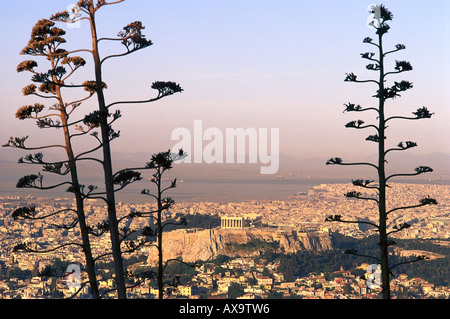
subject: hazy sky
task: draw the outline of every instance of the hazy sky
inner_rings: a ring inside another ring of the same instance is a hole
[[[181,126],[193,131],[194,120],[203,120],[203,128],[280,128],[280,153],[296,158],[346,156],[366,152],[376,152],[373,144],[364,140],[372,132],[351,130],[344,127],[347,122],[361,118],[368,123],[374,120],[372,114],[343,113],[343,104],[350,101],[368,107],[377,101],[372,96],[376,89],[373,84],[344,83],[345,73],[353,72],[363,78],[377,76],[364,68],[368,61],[360,58],[360,54],[375,48],[361,42],[367,36],[375,38],[374,30],[367,26],[367,7],[375,1],[355,0],[336,1],[264,0],[176,0],[153,1],[128,0],[123,3],[101,9],[98,14],[99,36],[114,36],[128,23],[139,19],[146,27],[145,34],[155,45],[124,58],[112,59],[104,64],[104,81],[108,83],[107,101],[144,99],[156,95],[149,87],[154,80],[173,81],[181,84],[185,91],[153,104],[120,106],[123,116],[114,128],[121,131],[121,138],[114,142],[114,150],[128,152],[144,151],[152,153],[170,148],[176,142],[170,140],[171,132]],[[407,115],[424,105],[437,114],[431,120],[391,122],[388,133],[391,144],[410,139],[419,143],[416,153],[449,152],[449,136],[450,14],[450,0],[385,0],[384,4],[394,15],[390,31],[385,37],[386,50],[398,43],[405,44],[407,49],[391,56],[387,66],[392,67],[395,60],[409,60],[415,69],[390,79],[412,81],[415,87],[387,105],[389,114]],[[37,20],[66,9],[75,0],[3,1],[0,15],[2,52],[0,87],[0,143],[5,143],[10,136],[30,135],[30,146],[43,142],[52,140],[54,132],[39,130],[32,121],[20,121],[14,118],[15,110],[24,105],[44,101],[22,96],[21,89],[31,83],[29,73],[16,73],[17,63],[32,57],[20,56],[19,52],[27,43],[31,29]],[[89,27],[83,23],[79,29],[68,29],[62,24],[66,30],[67,49],[90,48]],[[91,59],[84,55],[88,63],[78,77],[80,81],[94,78]],[[103,46],[102,56],[123,51],[120,44]],[[97,107],[94,99],[83,106],[86,114]],[[38,60],[46,68],[44,60]]]

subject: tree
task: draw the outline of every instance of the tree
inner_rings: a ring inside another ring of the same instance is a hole
[[[245,294],[244,287],[244,286],[236,282],[231,282],[230,286],[228,288],[228,298],[231,299],[235,299],[244,295]]]
[[[350,284],[351,283],[345,283],[343,287],[343,293],[346,294],[352,294],[352,293],[354,290]]]
[[[81,237],[81,242],[72,242],[50,248],[42,249],[33,246],[29,243],[22,243],[14,247],[14,251],[21,251],[37,253],[46,253],[70,246],[78,246],[83,250],[86,262],[86,267],[93,298],[99,298],[99,293],[89,235],[89,228],[84,210],[85,187],[79,182],[77,162],[89,159],[83,156],[90,151],[83,152],[77,155],[73,147],[73,140],[85,135],[95,128],[95,125],[90,125],[87,130],[82,130],[78,124],[84,120],[70,121],[82,103],[94,95],[89,82],[82,84],[87,93],[85,97],[70,102],[65,99],[62,90],[66,81],[80,68],[86,64],[85,60],[60,47],[67,41],[63,38],[65,31],[56,27],[54,22],[44,19],[38,21],[32,30],[30,39],[26,47],[22,50],[20,54],[44,58],[49,61],[50,69],[44,73],[37,72],[38,63],[34,60],[27,60],[20,63],[17,68],[17,72],[32,72],[32,82],[41,83],[39,87],[34,84],[27,85],[22,91],[25,96],[32,96],[56,102],[49,107],[39,103],[24,106],[18,109],[16,116],[19,120],[32,119],[37,120],[37,126],[42,129],[59,129],[64,138],[64,144],[59,144],[28,147],[26,143],[28,136],[20,138],[13,137],[2,147],[11,147],[26,150],[42,150],[52,148],[63,149],[67,159],[63,161],[51,162],[45,161],[43,153],[30,154],[19,159],[19,163],[43,165],[43,172],[51,173],[64,177],[69,174],[70,179],[54,185],[44,186],[43,181],[44,176],[40,173],[24,176],[18,180],[16,187],[21,188],[31,188],[43,190],[49,190],[62,186],[68,186],[68,191],[73,193],[76,201],[76,209],[63,209],[47,214],[37,211],[35,206],[22,207],[15,209],[12,215],[15,220],[48,220],[59,217],[62,213],[71,212],[76,216],[69,224],[55,225],[61,229],[71,229],[79,226]]]
[[[60,148],[66,150],[67,160],[55,162],[44,162],[42,153],[31,154],[19,159],[20,163],[44,165],[44,171],[63,176],[70,174],[71,180],[49,186],[44,186],[42,173],[23,176],[16,187],[46,190],[68,185],[67,191],[73,193],[76,199],[76,209],[64,209],[47,215],[37,212],[34,206],[17,208],[14,213],[14,218],[32,220],[54,218],[65,212],[73,212],[77,217],[69,224],[59,225],[60,228],[69,229],[79,225],[83,243],[73,242],[46,250],[47,252],[70,246],[77,246],[83,249],[86,259],[86,266],[94,298],[101,298],[97,287],[95,271],[95,262],[112,254],[113,258],[116,284],[119,299],[126,298],[125,271],[121,253],[131,253],[143,245],[129,240],[131,232],[127,227],[120,228],[119,224],[124,218],[117,218],[114,193],[141,179],[140,173],[129,169],[121,170],[113,175],[112,166],[111,141],[119,137],[120,133],[113,130],[112,124],[122,116],[120,110],[112,110],[113,106],[120,104],[149,103],[182,91],[181,87],[173,82],[154,82],[151,87],[159,93],[153,98],[140,101],[117,101],[106,105],[104,91],[108,86],[102,81],[102,66],[109,59],[130,54],[147,47],[153,43],[142,34],[143,27],[141,22],[136,21],[124,27],[115,38],[98,38],[95,17],[98,10],[104,6],[115,4],[123,1],[106,2],[106,1],[81,0],[69,11],[56,13],[48,20],[40,20],[33,30],[32,37],[22,54],[46,57],[50,61],[51,69],[44,73],[36,72],[37,62],[32,60],[23,62],[17,67],[19,72],[28,71],[33,73],[32,81],[40,84],[38,89],[34,83],[22,89],[25,95],[34,95],[42,98],[55,99],[58,103],[48,108],[39,103],[22,107],[15,116],[21,119],[35,119],[40,128],[62,128],[65,144],[48,145],[40,147],[29,147],[25,145],[28,136],[20,138],[12,136],[5,146],[29,150]],[[59,46],[67,41],[62,37],[66,31],[54,26],[55,22],[76,23],[88,19],[91,31],[92,49],[81,48],[71,51],[62,50]],[[105,183],[104,192],[93,185],[85,186],[79,182],[77,165],[78,161],[93,161],[103,168]],[[107,205],[108,219],[94,226],[87,223],[83,205],[84,199],[103,199]],[[88,63],[83,57],[70,56],[75,53],[91,55],[95,73],[95,80],[89,80],[79,84],[68,83],[67,79],[78,69]],[[111,239],[111,249],[93,258],[90,246],[90,237],[100,237],[109,232]],[[97,94],[99,108],[76,120],[68,120],[80,107],[81,103]],[[122,54],[110,55],[100,59],[100,41],[110,41],[123,44],[126,51]],[[91,149],[80,152],[76,155],[72,145],[74,139],[91,134],[97,144]],[[66,88],[84,89],[88,94],[82,98],[71,102],[64,101],[62,91]],[[22,243],[13,248],[17,251],[45,252],[27,243]],[[103,160],[91,156],[96,150],[103,150]],[[138,283],[148,278],[146,274],[138,278]],[[58,275],[48,269],[44,275]],[[123,243],[125,251],[120,250]],[[99,127],[101,135],[96,131]]]
[[[352,121],[346,124],[346,128],[361,129],[375,129],[375,134],[367,136],[366,140],[378,144],[378,164],[363,162],[348,163],[337,157],[327,160],[326,165],[358,165],[367,166],[375,169],[378,177],[378,185],[374,184],[372,180],[357,179],[352,181],[353,185],[377,193],[373,195],[365,195],[357,191],[350,191],[344,195],[348,198],[371,201],[376,203],[378,207],[378,223],[360,220],[361,221],[344,220],[341,215],[333,215],[326,218],[327,221],[334,221],[348,223],[366,224],[375,228],[379,235],[379,244],[380,253],[379,257],[371,256],[366,256],[374,259],[381,264],[381,281],[383,299],[390,299],[390,280],[391,270],[401,264],[423,260],[426,257],[418,256],[411,261],[390,265],[388,248],[396,244],[389,236],[410,227],[408,223],[393,226],[392,230],[388,230],[387,223],[388,215],[395,211],[437,204],[435,199],[428,197],[422,198],[418,204],[388,209],[386,208],[388,182],[395,177],[404,176],[413,176],[434,171],[429,166],[420,166],[416,168],[414,173],[408,173],[394,174],[387,176],[386,171],[387,153],[406,150],[417,146],[416,142],[408,141],[399,143],[396,147],[386,148],[386,134],[387,124],[396,119],[407,120],[417,120],[430,118],[433,114],[426,107],[422,107],[413,112],[413,116],[387,116],[385,106],[389,100],[400,96],[401,92],[407,91],[413,87],[412,83],[404,80],[398,82],[394,81],[393,86],[386,85],[388,76],[394,75],[413,70],[411,64],[406,61],[395,61],[394,71],[385,71],[385,58],[392,53],[406,49],[404,44],[396,44],[395,49],[385,52],[383,44],[383,36],[389,31],[390,27],[387,22],[393,19],[392,13],[382,5],[373,5],[369,11],[374,16],[369,25],[375,28],[378,39],[375,43],[371,37],[364,38],[363,42],[376,48],[378,55],[373,52],[362,53],[361,57],[370,61],[366,68],[379,74],[378,80],[371,79],[367,80],[359,80],[355,74],[351,73],[346,74],[345,81],[357,83],[374,83],[378,88],[374,96],[378,101],[378,107],[363,107],[351,103],[345,104],[345,112],[360,112],[373,111],[377,114],[378,124],[365,125],[363,120]],[[350,249],[347,253],[358,255],[358,250]]]
[[[284,294],[281,292],[275,290],[271,290],[268,294],[267,298],[270,299],[283,299]]]
[[[126,298],[125,276],[120,245],[122,240],[119,228],[115,204],[114,175],[112,165],[111,140],[118,137],[120,133],[113,130],[108,118],[112,116],[120,116],[120,112],[111,113],[112,107],[119,104],[147,103],[156,101],[162,98],[182,91],[181,87],[173,82],[154,82],[151,87],[159,92],[155,98],[138,101],[119,101],[106,104],[104,91],[106,87],[102,78],[102,68],[105,62],[113,58],[126,56],[152,45],[151,41],[146,38],[141,31],[146,28],[138,21],[133,22],[124,27],[114,38],[105,37],[99,38],[97,31],[96,14],[102,7],[120,3],[125,0],[108,2],[104,0],[80,0],[71,12],[65,11],[54,14],[50,20],[68,23],[78,23],[86,19],[89,23],[91,32],[92,48],[79,50],[90,53],[94,64],[95,76],[92,86],[97,96],[99,109],[91,114],[95,122],[99,124],[101,132],[101,147],[103,154],[102,166],[104,174],[105,186],[104,199],[107,205],[109,230],[111,239],[112,250],[118,295],[121,300]],[[125,47],[125,51],[120,54],[109,55],[101,58],[100,45],[101,41],[119,42]],[[125,172],[129,178],[120,188],[124,187],[138,178],[136,173],[133,177],[131,172]]]
[[[171,225],[186,225],[186,220],[182,215],[178,221],[170,219],[166,220],[164,214],[175,202],[172,198],[163,196],[165,192],[176,187],[176,179],[172,180],[166,187],[163,183],[163,177],[164,173],[172,168],[172,162],[185,158],[187,154],[180,150],[178,154],[172,153],[169,151],[160,153],[153,155],[151,161],[147,163],[145,168],[154,170],[151,181],[156,186],[156,192],[149,189],[142,190],[142,194],[152,197],[156,202],[156,206],[154,210],[147,212],[132,212],[129,217],[152,217],[155,221],[154,227],[149,226],[145,227],[142,233],[145,237],[156,238],[156,242],[152,242],[151,246],[156,248],[158,252],[157,283],[159,299],[163,299],[164,293],[164,289],[165,285],[174,286],[178,285],[179,277],[177,276],[173,277],[170,282],[164,280],[164,271],[170,262],[180,262],[189,266],[180,259],[169,259],[164,262],[163,247],[163,236],[164,228]]]

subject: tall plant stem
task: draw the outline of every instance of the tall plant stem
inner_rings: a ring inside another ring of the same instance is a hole
[[[95,21],[95,8],[92,4],[90,8],[90,21],[92,41],[92,53],[94,61],[95,70],[96,90],[100,115],[101,119],[100,123],[103,148],[103,165],[105,185],[107,208],[109,221],[112,252],[114,263],[115,279],[117,287],[118,299],[126,299],[126,294],[125,279],[122,255],[120,247],[120,237],[116,212],[112,165],[110,141],[110,127],[108,124],[108,113],[103,92],[102,81],[102,73],[101,62],[98,45],[98,40]]]

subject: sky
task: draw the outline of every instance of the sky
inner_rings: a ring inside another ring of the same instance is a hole
[[[155,96],[150,87],[154,81],[171,81],[179,83],[185,91],[152,104],[119,106],[123,116],[114,127],[121,132],[121,137],[113,142],[113,151],[129,153],[143,152],[154,153],[171,148],[177,141],[171,140],[171,133],[179,127],[194,132],[194,121],[202,121],[203,129],[216,128],[224,132],[228,128],[279,128],[279,153],[293,159],[326,159],[335,156],[356,158],[376,153],[375,144],[365,141],[368,131],[356,131],[343,127],[347,122],[361,118],[367,123],[376,123],[373,114],[343,113],[345,103],[350,102],[372,107],[376,101],[373,97],[376,89],[373,84],[359,84],[344,82],[345,74],[353,71],[360,78],[373,78],[377,74],[364,68],[368,61],[360,58],[360,54],[374,49],[361,41],[368,36],[375,38],[374,29],[367,26],[368,6],[375,1],[355,0],[336,1],[264,0],[192,0],[188,1],[176,0],[154,1],[127,0],[122,3],[102,8],[98,14],[98,31],[101,37],[113,37],[128,23],[139,20],[146,26],[144,33],[154,43],[150,47],[123,58],[112,59],[104,63],[103,77],[108,86],[106,97],[108,103],[120,100],[140,100]],[[408,116],[419,107],[425,106],[436,114],[429,120],[392,122],[387,132],[392,147],[401,141],[412,140],[420,145],[411,154],[450,153],[449,136],[449,96],[448,81],[450,74],[450,2],[446,0],[387,0],[382,3],[394,14],[390,32],[385,37],[386,50],[399,43],[406,45],[406,49],[390,56],[386,66],[393,68],[395,60],[409,60],[415,70],[391,77],[390,81],[409,80],[415,87],[388,104],[388,114]],[[55,141],[55,133],[41,131],[30,121],[20,121],[14,118],[15,111],[23,105],[39,102],[35,98],[22,96],[21,89],[31,83],[29,74],[16,72],[17,64],[31,57],[20,56],[19,52],[27,43],[31,29],[37,20],[66,9],[75,0],[3,1],[0,17],[2,50],[0,88],[0,139],[3,144],[11,136],[30,136],[29,146]],[[67,49],[90,48],[89,28],[84,21],[79,28],[70,29],[61,24],[66,29]],[[94,79],[91,59],[83,54],[88,63],[72,81]],[[120,44],[102,42],[101,56],[123,52]],[[83,105],[87,113],[97,107],[93,99]],[[5,149],[0,149],[0,157],[7,158]]]

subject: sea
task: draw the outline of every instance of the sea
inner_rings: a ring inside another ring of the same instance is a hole
[[[298,198],[299,195],[306,193],[315,186],[323,184],[339,184],[350,183],[352,179],[344,178],[340,179],[318,178],[282,178],[272,177],[263,179],[259,178],[233,179],[222,178],[212,179],[208,178],[200,179],[187,179],[177,180],[177,187],[166,191],[164,197],[172,197],[177,203],[186,202],[239,202],[257,200],[292,200]],[[72,194],[66,192],[66,188],[64,187],[47,191],[31,189],[19,189],[15,188],[16,179],[9,178],[0,180],[0,197],[11,196],[23,198],[29,196],[43,198],[71,198]],[[132,184],[120,191],[116,193],[116,201],[120,201],[124,203],[144,203],[153,201],[149,196],[141,194],[142,189],[149,189],[152,193],[154,190],[154,184],[147,180],[143,180]],[[432,184],[449,185],[450,180],[436,180],[432,181],[422,180],[399,180],[395,182],[406,183]],[[99,180],[94,185],[101,185],[103,181]],[[167,186],[170,185],[170,180],[165,180]]]

